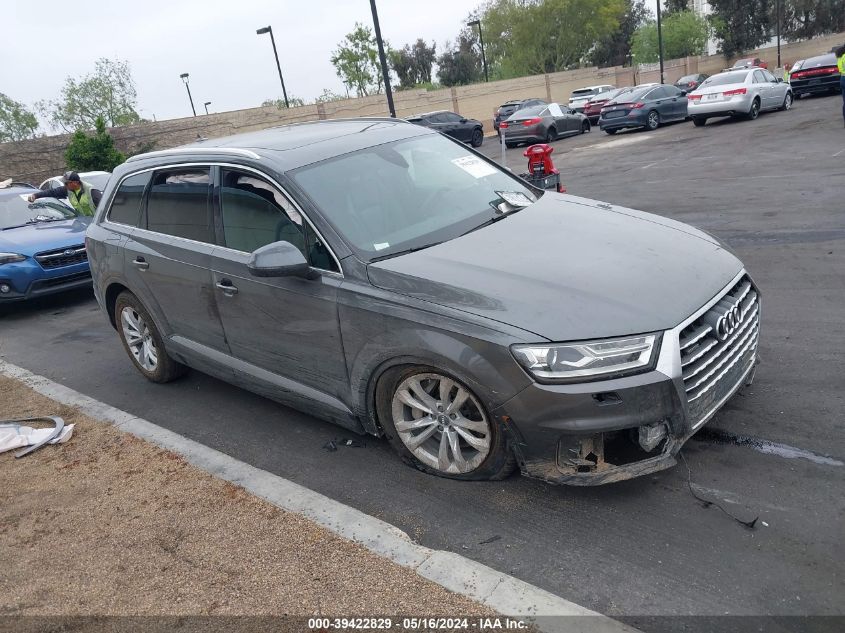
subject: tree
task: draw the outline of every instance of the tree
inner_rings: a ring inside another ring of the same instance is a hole
[[[668,16],[674,13],[682,12],[690,10],[690,0],[664,0],[662,3],[662,15]]]
[[[492,0],[482,10],[481,18],[488,61],[497,76],[504,78],[561,71],[581,65],[598,44],[617,31],[628,7],[628,0]]]
[[[327,103],[337,101],[345,100],[349,98],[348,95],[344,95],[334,92],[327,88],[324,88],[321,94],[316,97],[314,101],[316,103]]]
[[[627,65],[631,54],[631,41],[636,30],[646,23],[651,16],[651,12],[645,5],[644,0],[627,0],[627,5],[623,16],[620,21],[619,26],[612,34],[600,41],[590,55],[590,63],[599,67]]]
[[[675,59],[691,56],[704,54],[709,34],[709,26],[707,20],[691,11],[684,11],[669,15],[662,23],[664,59]],[[632,41],[632,53],[635,63],[654,63],[659,60],[657,27],[655,22],[651,21],[636,31]]]
[[[261,105],[263,107],[275,106],[280,109],[283,109],[287,107],[283,98],[279,98],[275,99],[268,99],[263,101]],[[288,99],[289,107],[299,107],[305,105],[305,101],[302,99],[291,95]]]
[[[111,171],[125,160],[125,156],[114,147],[113,138],[107,133],[105,123],[102,117],[98,117],[95,122],[95,132],[93,136],[88,136],[82,129],[75,132],[65,153],[65,158],[68,166],[72,169],[79,171],[91,171],[96,170]]]
[[[431,83],[432,67],[436,58],[436,45],[432,42],[431,46],[427,45],[420,37],[413,45],[407,45],[402,49],[389,51],[390,64],[393,70],[397,75],[400,83],[399,89],[407,89],[422,84]]]
[[[478,48],[477,41],[474,34],[465,27],[454,44],[447,43],[446,49],[437,60],[438,68],[438,77],[441,84],[447,87],[472,83],[482,80],[482,60]]]
[[[708,18],[719,42],[719,51],[727,58],[744,53],[761,45],[770,40],[773,29],[771,17],[776,0],[708,0],[713,12]]]
[[[784,0],[782,4],[781,23],[781,34],[784,39],[791,40],[808,39],[818,36],[841,32],[845,29],[845,0]],[[770,19],[772,26],[776,25],[776,13]],[[777,2],[771,2],[772,10],[776,10]]]
[[[34,114],[28,111],[23,104],[15,101],[4,94],[0,92],[0,142],[18,141],[33,137],[38,128],[38,121]]]
[[[80,78],[73,76],[67,77],[59,99],[54,101],[39,102],[38,107],[42,114],[48,118],[52,127],[68,132],[77,129],[95,129],[97,119],[101,118],[110,128],[140,122],[141,118],[136,111],[137,103],[137,94],[128,62],[116,61],[100,58],[95,65],[95,72]]]
[[[375,93],[381,93],[383,88],[383,80],[378,55],[377,42],[370,28],[356,22],[354,30],[348,34],[332,54],[331,63],[335,66],[337,74],[348,89],[354,90],[359,97]],[[385,43],[385,49],[389,48]]]

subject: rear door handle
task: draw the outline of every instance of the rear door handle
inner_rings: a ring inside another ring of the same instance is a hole
[[[143,271],[149,269],[149,263],[145,261],[144,257],[138,256],[132,262],[138,269]]]
[[[222,291],[224,295],[229,296],[233,296],[238,293],[238,288],[233,285],[229,280],[224,279],[216,284],[216,287]]]

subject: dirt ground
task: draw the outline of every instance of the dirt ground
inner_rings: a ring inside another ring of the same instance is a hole
[[[333,534],[306,519],[284,511],[190,465],[180,457],[44,397],[18,382],[0,375],[0,419],[55,414],[76,425],[72,439],[64,445],[47,446],[19,460],[10,452],[0,454],[0,616],[31,615],[291,615],[368,616],[385,614],[495,616],[488,608],[448,591],[399,566]]]

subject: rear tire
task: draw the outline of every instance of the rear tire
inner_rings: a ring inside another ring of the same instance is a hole
[[[426,473],[453,479],[468,480],[501,480],[514,470],[515,458],[503,425],[487,413],[477,396],[461,381],[436,368],[425,366],[400,366],[388,370],[380,378],[375,390],[375,402],[378,418],[388,441],[404,462]]]
[[[518,146],[518,143],[512,142],[508,142],[506,141],[505,143],[506,147],[510,149],[514,148]]]
[[[696,117],[698,118],[693,118],[693,122],[696,127],[702,127],[706,125],[707,120],[704,118]]]
[[[746,115],[749,120],[755,120],[758,118],[760,109],[760,104],[759,100],[755,98],[747,115]]]
[[[557,132],[555,128],[554,127],[550,127],[547,132],[545,139],[546,144],[553,142],[557,137]]]
[[[483,133],[480,127],[473,130],[471,138],[471,145],[476,148],[481,146],[483,142]]]
[[[616,134],[618,130],[616,129],[607,129],[603,130],[609,135],[614,135]]]
[[[782,105],[779,109],[782,111],[787,111],[791,109],[793,101],[793,97],[791,93],[787,92],[785,96],[784,101]]]
[[[158,383],[167,383],[185,374],[189,368],[170,357],[165,349],[162,337],[149,313],[135,295],[125,290],[116,299],[114,311],[115,322],[124,348],[137,370],[149,380]]]
[[[648,113],[646,128],[650,131],[656,130],[660,125],[660,118],[659,113],[655,110]]]

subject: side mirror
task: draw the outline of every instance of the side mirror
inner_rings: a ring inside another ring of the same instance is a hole
[[[247,265],[251,274],[257,277],[275,277],[298,276],[312,279],[315,275],[300,250],[288,242],[280,241],[263,246],[251,253]]]
[[[687,91],[683,91],[683,89],[680,94],[680,96],[685,96],[687,95]]]
[[[779,77],[775,78],[775,83],[783,83],[783,79],[782,77]]]
[[[465,118],[461,118],[460,123],[465,124],[463,123],[467,123],[468,120]]]

